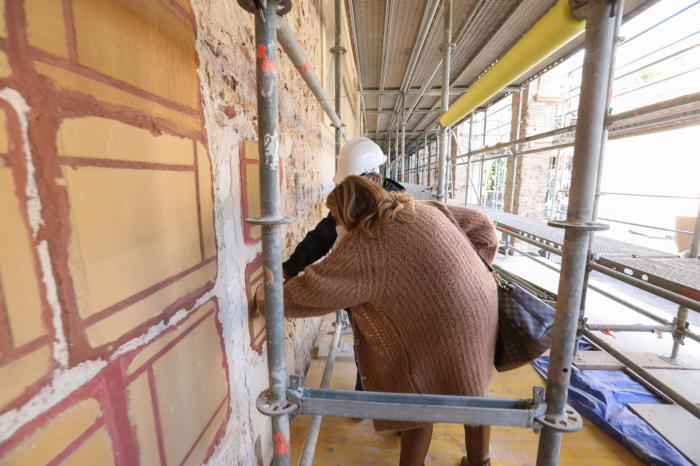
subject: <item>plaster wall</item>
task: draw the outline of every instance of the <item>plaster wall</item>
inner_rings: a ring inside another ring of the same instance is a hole
[[[269,422],[255,411],[255,398],[267,385],[265,325],[251,307],[252,292],[260,281],[260,232],[242,220],[259,212],[253,17],[230,0],[0,0],[0,291],[0,464],[268,464],[271,456]],[[280,174],[285,214],[299,219],[287,229],[286,254],[320,218],[334,168],[332,127],[290,62],[277,50],[280,79]],[[332,91],[332,4],[308,0],[296,2],[287,18],[330,95]],[[289,372],[303,373],[320,322],[309,319],[286,322]],[[357,81],[346,31],[344,113],[349,138],[358,130]]]

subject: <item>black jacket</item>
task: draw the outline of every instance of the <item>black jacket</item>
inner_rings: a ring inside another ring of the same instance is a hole
[[[336,222],[329,212],[329,215],[320,221],[313,230],[308,233],[304,239],[299,244],[287,261],[283,263],[283,269],[287,278],[291,278],[297,276],[307,266],[314,263],[327,254],[337,239]],[[403,186],[397,182],[388,178],[384,178],[383,186],[386,190],[394,192],[401,192],[405,190]]]

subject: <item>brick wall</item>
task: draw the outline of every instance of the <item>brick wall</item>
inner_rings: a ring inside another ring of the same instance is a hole
[[[242,464],[266,462],[270,455],[269,422],[255,411],[254,400],[267,383],[264,322],[250,307],[251,292],[260,280],[260,232],[242,219],[259,213],[253,18],[233,1],[215,0],[0,0],[0,295],[0,464],[199,464],[203,462]],[[334,166],[332,127],[280,49],[280,159],[285,213],[300,220],[288,228],[287,253],[320,218]],[[287,18],[322,77],[333,67],[326,30],[333,30],[331,6],[309,0],[297,2]],[[301,372],[306,364],[318,320],[287,322],[289,371]],[[351,57],[346,57],[346,115],[356,115],[357,105],[348,89],[357,88]]]
[[[506,212],[513,205],[514,213],[536,219],[544,220],[547,185],[549,173],[550,159],[554,154],[550,151],[545,151],[518,156],[515,183],[515,197],[511,199],[511,182],[513,163],[509,158],[507,162],[507,168],[505,198]],[[549,79],[545,76],[527,85],[523,93],[523,102],[520,138],[556,129],[556,117],[558,100],[540,91],[541,83],[539,81]],[[553,143],[551,138],[547,138],[520,145],[519,149],[523,151],[549,146]],[[517,114],[517,97],[512,104],[513,119]],[[516,138],[514,125],[510,138]]]

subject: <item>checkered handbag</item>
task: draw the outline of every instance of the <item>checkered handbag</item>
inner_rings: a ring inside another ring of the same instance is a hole
[[[493,268],[476,250],[467,235],[468,242],[493,276],[498,286],[498,330],[494,364],[499,372],[511,370],[526,364],[537,358],[550,348],[555,310],[550,306],[515,283],[510,282],[496,272]]]
[[[499,316],[498,331],[494,363],[497,370],[501,372],[517,368],[532,361],[544,353],[551,345],[551,341],[555,310],[545,303],[518,285],[505,280],[490,267],[498,285],[498,300]]]

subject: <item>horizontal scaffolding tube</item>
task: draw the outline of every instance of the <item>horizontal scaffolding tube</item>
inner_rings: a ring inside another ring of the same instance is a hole
[[[643,121],[638,121],[640,117],[658,112],[695,104],[700,104],[700,93],[693,93],[631,110],[612,115],[608,118],[607,122],[612,125],[611,133],[615,132],[615,126],[624,125],[625,120],[634,120],[636,124],[640,125],[646,123]],[[481,148],[458,156],[460,158],[492,152],[541,139],[572,133],[576,130],[576,125],[570,125],[570,126],[559,128],[549,131]],[[520,154],[535,152],[540,152],[565,147],[570,147],[574,143],[569,143],[555,146],[539,148],[533,150],[517,152]]]
[[[672,326],[649,325],[635,324],[585,324],[585,328],[592,331],[607,331],[630,332],[647,332],[652,333],[663,332],[672,333],[677,329]]]
[[[698,419],[700,419],[700,406],[693,403],[674,390],[662,381],[627,357],[591,331],[584,329],[583,332],[584,336],[594,344],[607,352],[626,366],[628,366],[635,374],[644,379],[676,403],[681,406]]]
[[[656,295],[680,305],[686,307],[695,311],[700,312],[700,302],[644,281],[593,262],[589,262],[589,267],[593,270],[597,271],[614,278]]]
[[[668,228],[649,225],[636,223],[614,219],[601,217],[598,217],[598,220],[601,220],[616,223],[634,226],[656,230],[677,233],[687,235],[693,235],[693,232],[684,230],[672,229]]]
[[[580,21],[573,17],[569,0],[559,0],[555,6],[548,12],[479,80],[444,113],[439,119],[441,127],[450,127],[500,91],[505,87],[510,84],[578,35],[584,30],[585,21]]]
[[[303,51],[288,23],[284,18],[278,16],[278,32],[277,37],[279,42],[319,103],[332,122],[335,127],[340,128],[342,124],[340,119],[336,113],[330,100],[326,95],[321,85]]]
[[[299,413],[316,415],[371,419],[423,422],[433,422],[480,425],[492,425],[534,427],[536,417],[543,415],[545,405],[525,399],[509,399],[397,393],[347,391],[301,388],[297,390],[289,390],[289,398],[300,406]]]

